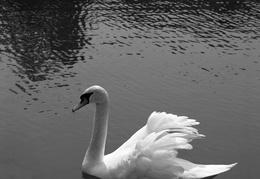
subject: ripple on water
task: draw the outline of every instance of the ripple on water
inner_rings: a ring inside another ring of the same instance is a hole
[[[251,70],[256,71],[257,60],[260,56],[258,52],[259,46],[260,28],[259,3],[255,1],[210,1],[200,0],[196,1],[182,0],[171,1],[167,0],[157,1],[124,0],[118,1],[113,0],[86,2],[82,1],[61,2],[57,0],[50,3],[46,1],[29,4],[25,2],[5,3],[1,11],[1,40],[1,59],[17,78],[9,89],[12,93],[16,94],[21,92],[31,97],[34,102],[37,98],[33,95],[41,93],[43,89],[70,88],[71,79],[79,74],[74,70],[75,64],[83,62],[105,58],[121,58],[130,57],[136,59],[141,66],[150,62],[144,58],[152,58],[156,54],[165,60],[172,61],[176,59],[176,55],[187,55],[186,61],[169,63],[176,65],[177,74],[195,83],[208,82],[214,82],[221,83],[238,75],[242,75]],[[253,61],[248,64],[241,62],[241,58],[246,58],[253,55]],[[234,67],[234,61],[225,59],[235,59],[236,55],[240,59],[235,62],[239,63]],[[204,61],[204,57],[214,56],[214,60],[208,59]]]

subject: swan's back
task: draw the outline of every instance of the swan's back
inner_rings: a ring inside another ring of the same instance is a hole
[[[148,119],[146,125],[138,131],[127,141],[113,153],[105,156],[104,160],[108,170],[109,176],[106,178],[131,179],[162,179],[175,179],[179,178],[188,179],[211,178],[218,174],[226,171],[233,167],[236,164],[226,165],[201,165],[193,163],[183,159],[177,158],[178,150],[181,149],[192,149],[192,145],[189,143],[194,139],[205,137],[197,132],[199,131],[192,126],[200,124],[196,120],[183,116],[178,116],[172,114],[153,112]]]

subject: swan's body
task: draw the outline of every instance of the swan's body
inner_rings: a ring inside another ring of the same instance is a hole
[[[177,149],[193,149],[189,142],[194,139],[204,137],[204,135],[198,133],[198,131],[191,126],[199,124],[196,120],[183,116],[178,116],[171,114],[153,112],[148,119],[147,124],[139,130],[119,148],[115,151],[107,155],[104,155],[105,145],[107,133],[108,115],[109,111],[108,107],[109,101],[107,92],[101,86],[93,86],[85,90],[81,97],[81,102],[73,110],[73,112],[87,104],[95,102],[96,106],[94,120],[94,127],[90,144],[83,161],[82,165],[82,169],[84,173],[103,179],[189,179],[212,178],[217,175],[230,169],[237,164],[225,165],[205,165],[195,164],[183,159],[177,158]]]

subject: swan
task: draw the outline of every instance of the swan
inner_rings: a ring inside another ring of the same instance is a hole
[[[179,116],[163,112],[153,112],[149,117],[145,126],[144,126],[134,134],[121,146],[116,150],[108,155],[104,155],[107,133],[109,109],[109,99],[107,91],[100,86],[95,85],[86,89],[80,97],[80,103],[72,109],[73,113],[88,104],[95,104],[94,124],[93,125],[92,135],[89,146],[84,157],[82,165],[82,176],[85,177],[105,179],[193,179],[212,178],[221,173],[227,171],[238,163],[227,165],[209,165],[195,164],[186,160],[177,157],[178,149],[192,149],[192,145],[189,143],[194,139],[201,138],[205,136],[198,133],[197,129],[191,127],[200,123],[185,116]]]

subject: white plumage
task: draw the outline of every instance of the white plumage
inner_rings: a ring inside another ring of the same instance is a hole
[[[207,165],[195,164],[183,159],[177,157],[178,149],[192,149],[192,145],[189,143],[194,139],[201,138],[205,136],[199,133],[193,126],[199,124],[196,120],[183,116],[179,116],[162,112],[153,112],[148,119],[147,124],[139,130],[120,147],[114,152],[104,156],[105,143],[107,134],[108,110],[109,101],[107,92],[101,86],[93,86],[85,90],[81,97],[81,102],[73,110],[73,112],[90,103],[95,103],[96,107],[94,121],[94,127],[90,144],[83,161],[82,168],[83,172],[97,177],[103,179],[188,179],[213,178],[214,176],[226,171],[233,167],[236,163],[229,165]]]

